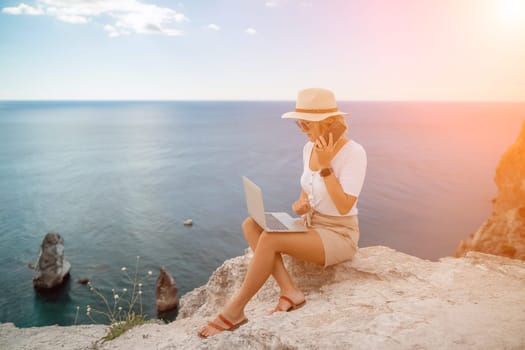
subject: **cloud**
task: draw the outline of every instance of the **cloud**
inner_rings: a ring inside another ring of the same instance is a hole
[[[253,28],[247,28],[245,31],[245,33],[250,35],[254,35],[258,32]]]
[[[221,27],[217,25],[212,23],[213,24],[209,24],[208,27],[208,28],[213,30],[218,31],[222,28]]]
[[[81,16],[75,15],[61,15],[57,16],[57,18],[62,21],[67,23],[78,24],[82,24],[87,23],[91,20],[89,18]]]
[[[265,6],[267,7],[274,8],[272,7],[276,7],[278,6],[276,2],[274,1],[267,1],[266,3],[265,1]]]
[[[106,25],[105,24],[104,29],[108,34],[111,37],[119,37],[121,35],[119,31],[114,27],[110,25]]]
[[[67,23],[78,24],[93,23],[104,24],[103,28],[112,38],[125,34],[135,33],[140,34],[159,34],[171,36],[183,35],[181,31],[173,26],[189,20],[185,15],[169,8],[148,4],[138,0],[37,0],[38,7],[33,7],[22,3],[16,7],[9,7],[2,9],[3,13],[15,15],[27,14],[36,15],[48,15]]]
[[[44,11],[40,8],[36,8],[22,3],[16,7],[7,7],[2,9],[2,13],[4,13],[12,15],[40,15],[44,14]]]

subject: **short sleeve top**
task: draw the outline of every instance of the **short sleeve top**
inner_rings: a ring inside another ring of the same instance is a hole
[[[332,160],[331,165],[334,173],[346,194],[356,197],[360,195],[365,178],[367,163],[367,157],[364,148],[357,142],[350,139],[338,152]],[[320,175],[320,171],[312,171],[309,166],[311,154],[314,146],[313,142],[307,142],[303,149],[303,161],[304,169],[301,178],[301,186],[304,192],[307,193],[311,208],[323,214],[333,216],[350,216],[358,214],[357,204],[357,200],[349,212],[343,215],[339,213],[328,192],[323,179]]]

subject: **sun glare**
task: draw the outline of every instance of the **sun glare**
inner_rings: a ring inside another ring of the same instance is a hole
[[[510,24],[517,24],[525,20],[523,11],[524,11],[522,2],[524,0],[507,0],[503,3],[502,12],[501,10],[502,16],[504,21]]]

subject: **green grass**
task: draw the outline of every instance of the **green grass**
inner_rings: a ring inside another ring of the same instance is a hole
[[[113,340],[134,327],[150,323],[155,323],[155,320],[147,320],[140,315],[138,315],[129,319],[111,324],[108,330],[106,335],[102,339],[104,342]]]

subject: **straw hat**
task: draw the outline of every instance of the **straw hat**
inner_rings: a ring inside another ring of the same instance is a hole
[[[310,88],[299,91],[296,103],[296,107],[294,111],[283,114],[282,118],[288,118],[301,119],[311,121],[320,121],[332,116],[341,115],[348,115],[350,114],[339,111],[337,105],[333,92],[327,89],[315,88]]]

